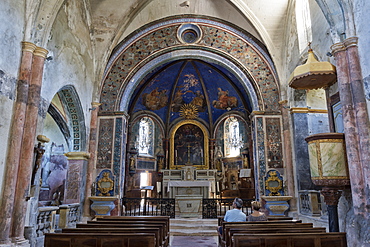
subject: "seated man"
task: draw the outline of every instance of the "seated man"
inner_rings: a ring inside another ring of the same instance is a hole
[[[242,209],[243,203],[242,199],[238,198],[235,198],[232,205],[233,209],[227,211],[224,217],[224,221],[229,222],[241,222],[246,221],[246,214],[242,212],[241,207]],[[220,235],[221,237],[222,235],[222,226],[219,226],[218,231]]]

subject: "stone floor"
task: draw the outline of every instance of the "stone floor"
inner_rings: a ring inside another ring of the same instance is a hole
[[[199,247],[218,247],[217,240],[218,242],[217,237],[211,236],[174,236],[170,238],[170,247]]]
[[[218,247],[217,223],[217,219],[186,218],[177,218],[175,219],[170,219],[170,247],[199,247]]]

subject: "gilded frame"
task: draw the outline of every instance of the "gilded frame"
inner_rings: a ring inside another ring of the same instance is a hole
[[[209,134],[207,129],[204,125],[197,121],[193,120],[183,120],[178,123],[171,129],[170,136],[170,169],[177,169],[182,167],[185,165],[176,165],[175,162],[175,143],[174,145],[176,131],[182,126],[188,124],[192,124],[198,127],[202,130],[204,138],[204,150],[203,161],[203,165],[193,165],[198,169],[209,169]]]

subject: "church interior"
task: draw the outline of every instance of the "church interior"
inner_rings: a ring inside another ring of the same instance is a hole
[[[139,204],[139,214],[145,215],[149,211],[176,218],[216,218],[224,213],[226,203],[238,196],[249,206],[252,200],[261,201],[264,213],[271,217],[286,217],[326,228],[328,232],[346,232],[347,246],[356,247],[370,246],[370,66],[366,54],[370,53],[369,1],[365,0],[135,0],[3,0],[0,15],[1,46],[0,53],[0,135],[4,142],[0,149],[0,246],[44,246],[44,234],[104,215],[118,216],[131,215]],[[148,208],[139,203],[148,203]]]

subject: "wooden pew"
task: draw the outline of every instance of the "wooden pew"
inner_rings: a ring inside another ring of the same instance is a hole
[[[264,234],[253,234],[235,233],[232,238],[232,247],[264,247],[273,246],[296,247],[347,247],[346,238],[346,233],[342,232],[342,233],[335,232],[337,233],[329,232],[331,233],[286,233]]]
[[[301,221],[298,222],[294,221],[258,221],[256,222],[224,222],[222,223],[223,231],[222,238],[219,243],[222,246],[231,246],[231,242],[230,233],[229,235],[230,228],[243,228],[247,230],[249,230],[257,228],[275,229],[292,228],[313,228],[313,224],[311,223],[301,223]]]
[[[139,222],[140,221],[162,221],[166,223],[166,238],[169,238],[170,218],[169,216],[104,216],[96,219],[98,222],[103,221],[109,220],[114,221],[130,221],[134,220]]]
[[[91,228],[95,230],[99,229],[114,228],[118,229],[125,228],[129,228],[133,230],[133,231],[140,232],[140,229],[145,228],[153,228],[158,229],[159,233],[159,238],[160,246],[168,246],[169,239],[167,239],[166,234],[165,228],[163,224],[157,224],[153,223],[149,224],[144,222],[136,223],[133,221],[121,223],[122,222],[106,222],[88,221],[87,225],[82,223],[76,224],[76,229],[81,228]]]
[[[47,247],[113,247],[141,247],[146,246],[151,247],[155,247],[155,243],[156,241],[154,233],[102,233],[97,232],[93,233],[45,233],[45,239],[44,246]]]
[[[83,227],[82,228],[86,227],[86,225],[93,224],[96,226],[95,227],[100,227],[104,228],[109,227],[135,227],[133,226],[142,227],[157,227],[161,230],[161,234],[163,242],[162,246],[168,246],[169,242],[169,231],[167,222],[158,220],[121,220],[123,221],[117,220],[102,220],[104,219],[97,221],[87,221],[87,224],[78,224],[75,226],[79,228]]]
[[[222,239],[219,235],[218,240],[219,244],[221,245],[221,243],[225,241],[224,240],[225,225],[230,224],[259,224],[264,225],[269,223],[280,224],[289,223],[293,224],[302,223],[302,220],[285,220],[287,219],[281,220],[282,219],[278,220],[276,219],[269,221],[271,220],[265,221],[257,221],[251,222],[247,221],[243,222],[227,222],[223,221],[224,216],[218,216],[218,226],[221,226],[223,230]],[[313,228],[313,224],[311,223],[307,223],[310,224]]]
[[[287,233],[326,233],[326,228],[321,227],[313,228],[305,227],[301,228],[297,227],[279,228],[273,228],[258,227],[250,229],[240,228],[231,228],[227,229],[226,234],[227,234],[225,238],[224,246],[232,246],[232,238],[234,234],[241,233],[246,235],[253,234],[266,234]]]
[[[62,233],[97,233],[95,232],[104,233],[153,233],[155,234],[156,242],[155,246],[158,247],[164,247],[163,242],[163,238],[162,233],[159,228],[155,227],[131,227],[125,228],[121,227],[113,228],[102,228],[88,227],[86,228],[66,228],[62,229]]]

